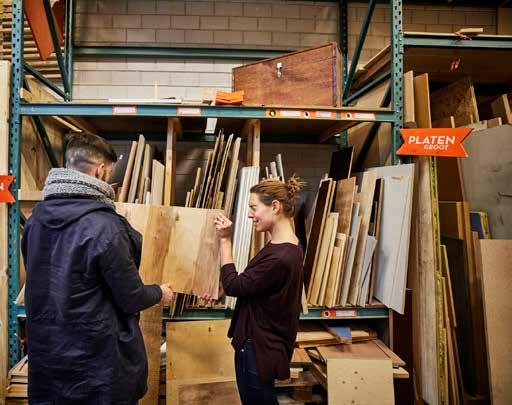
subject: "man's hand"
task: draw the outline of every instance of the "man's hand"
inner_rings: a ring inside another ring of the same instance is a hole
[[[169,305],[173,295],[173,292],[170,287],[170,284],[167,283],[167,284],[160,285],[160,287],[162,291],[162,298],[160,302],[160,305],[166,306],[164,305]]]

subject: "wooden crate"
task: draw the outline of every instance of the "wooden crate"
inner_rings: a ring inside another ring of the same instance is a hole
[[[233,91],[244,90],[244,105],[296,105],[319,106],[336,106],[341,105],[341,60],[340,51],[336,43],[331,43],[322,46],[292,53],[239,67],[233,69]]]

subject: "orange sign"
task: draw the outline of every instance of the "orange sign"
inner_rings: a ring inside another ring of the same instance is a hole
[[[15,202],[13,195],[9,192],[9,188],[14,179],[14,176],[12,176],[0,175],[0,203],[11,203]]]
[[[468,156],[462,145],[462,141],[471,133],[472,128],[416,128],[412,129],[401,129],[401,133],[404,143],[397,151],[397,155],[422,156],[451,157],[466,157]]]

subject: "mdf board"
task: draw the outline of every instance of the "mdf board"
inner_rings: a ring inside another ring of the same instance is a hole
[[[175,386],[193,379],[195,383],[204,382],[235,381],[234,352],[227,335],[230,320],[215,320],[213,321],[202,321],[167,323],[166,327],[167,345],[167,362],[166,366],[167,394],[167,404],[180,404],[179,399],[180,393]],[[189,403],[183,401],[183,405]]]
[[[512,352],[508,349],[510,345],[510,336],[512,336],[512,303],[510,299],[510,292],[512,288],[512,240],[480,240],[482,275],[482,285],[485,321],[485,329],[488,352],[491,393],[491,402],[495,405],[503,405],[512,403]]]
[[[430,99],[429,82],[429,77],[427,73],[414,77],[414,94],[415,116],[416,124],[418,128],[431,128],[431,122]]]
[[[461,160],[463,179],[466,192],[466,196],[470,209],[476,211],[485,211],[488,215],[491,234],[496,239],[512,239],[512,197],[512,184],[510,180],[512,176],[512,125],[502,125],[502,126],[480,131],[470,135],[464,142],[464,146],[468,152],[469,157]]]
[[[304,283],[306,290],[308,289],[312,275],[316,256],[317,248],[322,236],[325,221],[326,213],[328,209],[329,202],[328,199],[332,181],[331,179],[321,181],[316,202],[312,223],[308,238],[308,242],[304,262]]]
[[[462,169],[461,167],[462,161],[469,158],[462,159],[458,158],[442,157],[437,158],[438,188],[439,201],[466,201],[466,192],[462,174]],[[463,146],[466,147],[466,141]]]
[[[336,43],[331,43],[320,47],[303,50],[255,63],[235,68],[232,72],[233,80],[233,91],[244,91],[244,105],[297,105],[320,106],[334,106],[341,105],[341,63],[340,51]]]
[[[133,170],[136,154],[138,143],[133,141],[131,145],[123,180],[121,187],[121,190],[118,201],[121,202],[126,202],[130,185],[131,178]]]
[[[379,179],[383,179],[383,192],[380,217],[379,232],[377,236],[378,243],[376,256],[377,264],[375,268],[375,287],[374,296],[387,306],[402,314],[404,310],[411,229],[412,210],[414,181],[414,164],[401,164],[403,165],[381,167],[373,169]],[[404,213],[396,216],[397,212]]]
[[[332,153],[332,154],[329,172],[329,177],[336,181],[343,180],[349,178],[351,172],[353,152],[353,147],[346,147]]]
[[[162,282],[170,283],[172,291],[200,296],[206,293],[216,297],[218,293],[219,274],[218,270],[220,261],[214,222],[214,217],[221,211],[180,207],[151,206],[151,210],[157,210],[158,214],[149,215],[148,206],[137,204],[126,204],[120,203],[115,206],[118,213],[126,217],[132,226],[146,237],[152,243],[143,245],[143,256],[153,248],[154,244],[158,243],[159,248],[158,255],[163,257],[159,265],[163,267],[162,272]],[[154,233],[152,229],[157,225],[166,231]],[[159,224],[152,224],[158,217]],[[161,271],[155,267],[154,271]]]
[[[436,120],[452,116],[456,118],[462,116],[471,116],[474,122],[480,121],[477,106],[475,94],[472,82],[469,76],[455,82],[432,93],[430,97],[431,107],[431,119]]]
[[[165,166],[156,160],[153,160],[152,167],[151,192],[151,204],[162,205],[163,203],[163,193],[165,177]]]
[[[404,127],[416,127],[415,114],[414,91],[414,71],[409,71],[404,74],[403,89],[403,95],[404,99],[403,103],[404,109]]]
[[[368,232],[376,181],[376,175],[375,171],[363,172],[360,176],[361,178],[359,185],[359,191],[356,195],[354,201],[360,203],[360,209],[361,223],[356,248],[354,263],[351,280],[348,301],[351,304],[356,306],[360,291],[359,285],[363,269],[364,254],[366,245],[366,240],[368,236]]]
[[[328,400],[328,404],[345,405],[361,404],[370,405],[394,405],[393,379],[393,373],[391,361],[387,359],[373,360],[375,359],[331,359],[327,361]]]

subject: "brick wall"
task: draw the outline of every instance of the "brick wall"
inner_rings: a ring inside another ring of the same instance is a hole
[[[93,0],[78,0],[77,5],[75,40],[77,45],[122,45],[155,46],[287,49],[291,50],[318,45],[338,39],[338,7],[335,2],[273,1],[235,0],[231,1]],[[183,59],[120,57],[76,57],[75,62],[74,98],[79,99],[99,99],[132,97],[152,99],[155,95],[155,82],[158,86],[158,97],[176,96],[193,101],[201,101],[204,90],[211,88],[229,90],[231,86],[231,68],[243,64],[243,60]],[[486,33],[496,33],[496,13],[494,9],[460,7],[407,5],[404,9],[404,27],[405,31],[453,32],[463,26],[483,27]],[[360,62],[368,60],[389,42],[390,14],[388,5],[380,4],[376,7]],[[366,10],[366,3],[350,3],[348,12],[349,58],[353,50]]]
[[[261,167],[269,166],[270,161],[275,161],[275,156],[280,152],[282,156],[285,176],[289,177],[294,173],[307,182],[304,192],[317,190],[320,179],[328,172],[332,152],[337,149],[335,145],[314,145],[292,144],[262,143],[261,148]],[[186,194],[193,186],[196,167],[205,168],[208,148],[212,148],[212,144],[195,142],[177,142],[176,180],[176,205],[184,205]],[[126,142],[116,141],[112,145],[118,154],[128,154],[130,145]],[[246,155],[245,143],[241,143],[240,158],[243,162]],[[156,142],[151,143],[161,151],[165,149],[165,144]],[[315,153],[311,153],[313,147]]]

